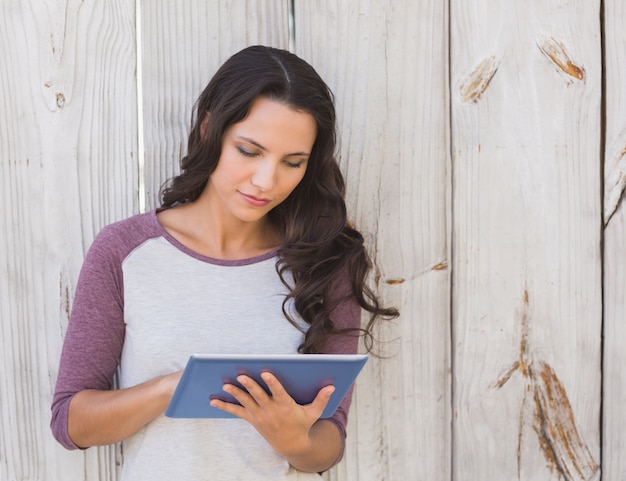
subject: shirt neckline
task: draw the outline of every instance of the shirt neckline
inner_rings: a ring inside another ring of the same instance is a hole
[[[179,241],[173,236],[162,226],[157,217],[158,209],[152,209],[149,214],[152,221],[162,237],[175,248],[195,259],[212,264],[224,266],[240,266],[253,264],[265,261],[277,257],[280,247],[277,247],[265,253],[248,258],[240,259],[223,259],[211,257],[197,252],[191,249]]]

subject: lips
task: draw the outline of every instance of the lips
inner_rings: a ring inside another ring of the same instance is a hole
[[[245,194],[240,192],[240,194],[245,201],[251,205],[255,206],[256,207],[261,207],[265,206],[271,202],[271,200],[266,198],[262,198],[251,195]]]

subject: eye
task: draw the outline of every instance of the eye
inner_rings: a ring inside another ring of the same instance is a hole
[[[304,160],[294,161],[284,160],[284,162],[288,167],[295,168],[301,168],[304,163]]]
[[[258,156],[258,153],[249,151],[245,147],[241,146],[238,146],[237,148],[241,154],[247,157],[254,157]]]

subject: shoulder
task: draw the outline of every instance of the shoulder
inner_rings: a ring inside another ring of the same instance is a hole
[[[148,212],[132,216],[123,220],[115,222],[104,227],[99,233],[98,238],[103,239],[114,239],[125,242],[136,240],[143,240],[160,235],[162,231],[156,217],[156,212],[153,210]]]
[[[162,229],[157,220],[155,211],[151,211],[146,213],[136,215],[113,223],[106,226],[98,233],[88,251],[87,258],[96,258],[104,260],[120,262],[130,254],[134,249],[148,240],[162,235]]]
[[[157,220],[155,211],[151,211],[146,213],[140,214],[115,222],[104,227],[94,240],[94,244],[100,244],[113,243],[117,245],[134,247],[148,239],[162,235],[163,231]]]

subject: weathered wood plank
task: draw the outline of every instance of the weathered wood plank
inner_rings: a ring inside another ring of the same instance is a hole
[[[85,3],[75,0],[56,2],[25,2],[13,0],[0,3],[0,154],[0,264],[3,270],[3,281],[0,285],[0,357],[2,361],[0,416],[0,478],[7,481],[43,479],[84,480],[116,480],[115,448],[92,449],[86,452],[67,452],[52,439],[49,428],[51,399],[76,279],[86,248],[102,225],[133,213],[136,206],[136,112],[134,2],[130,0]]]
[[[145,150],[145,188],[146,208],[150,209],[158,205],[158,192],[163,183],[177,173],[180,159],[185,152],[193,104],[217,68],[230,56],[246,46],[258,44],[287,48],[289,41],[289,0],[234,0],[226,2],[208,2],[200,0],[160,0],[142,3],[143,114]]]
[[[309,2],[304,0],[295,2],[295,51],[311,62],[326,80],[336,95],[341,142],[341,164],[347,180],[349,212],[366,236],[376,262],[375,281],[386,302],[399,306],[403,317],[381,330],[387,359],[372,359],[357,383],[357,391],[350,418],[346,459],[326,477],[335,480],[450,480],[449,281],[447,227],[448,212],[447,15],[447,2],[419,1],[409,2],[327,1]]]
[[[454,376],[453,479],[552,479],[587,480],[599,477],[600,429],[600,364],[602,313],[600,230],[600,149],[601,59],[599,2],[537,1],[520,3],[456,2],[451,8],[451,72],[453,152],[453,356]]]
[[[626,417],[623,410],[626,405],[626,381],[625,377],[626,355],[623,345],[626,334],[626,251],[626,209],[624,203],[624,190],[626,186],[626,120],[624,116],[626,109],[626,94],[623,89],[626,84],[626,69],[624,62],[626,55],[626,39],[623,33],[626,8],[621,0],[605,0],[604,5],[604,57],[606,121],[604,172],[604,333],[603,392],[603,449],[602,478],[607,481],[626,481],[626,459],[624,455],[626,448]]]

